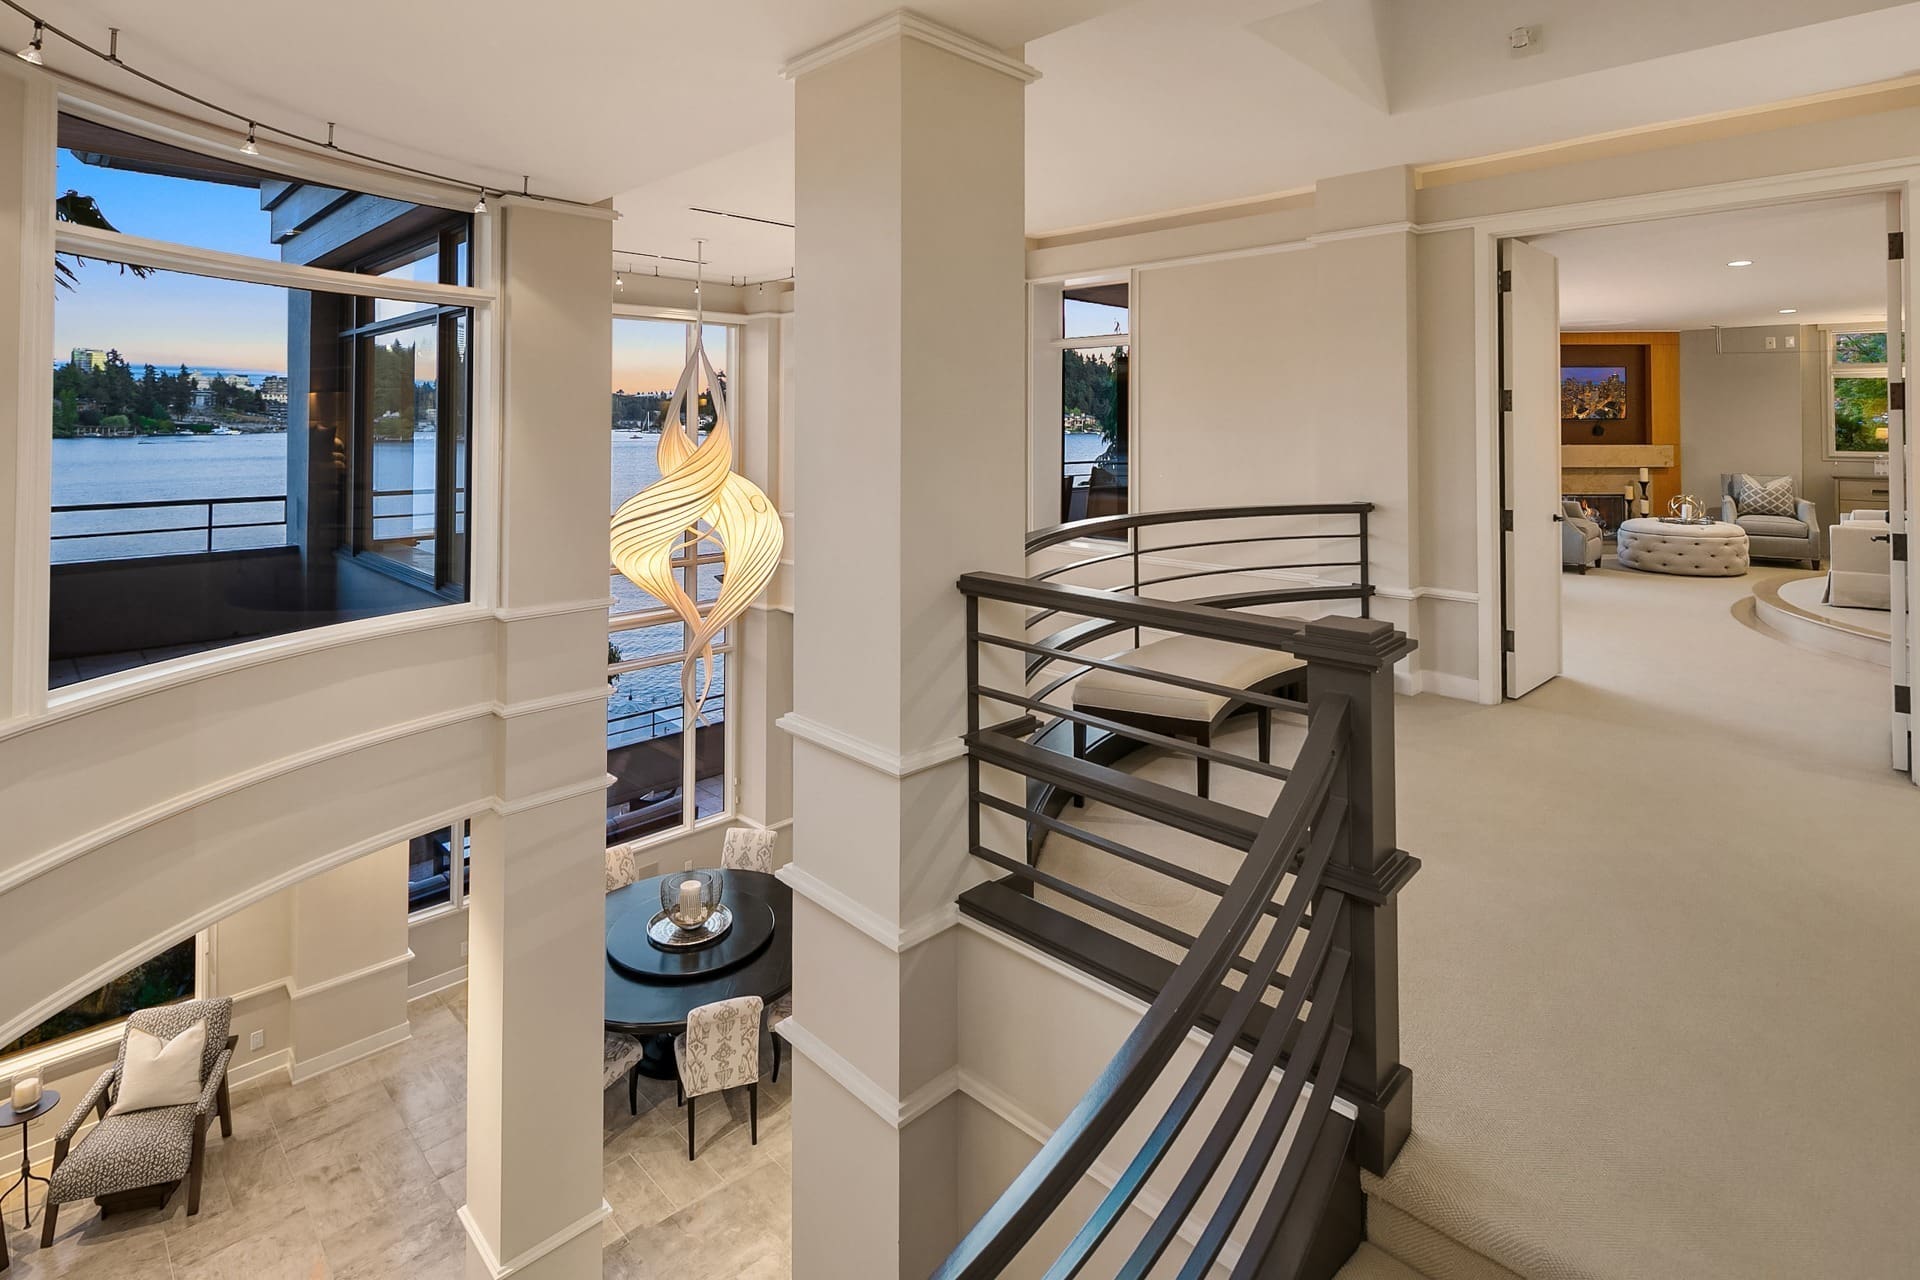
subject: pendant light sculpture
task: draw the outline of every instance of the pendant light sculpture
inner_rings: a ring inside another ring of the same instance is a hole
[[[621,504],[610,521],[612,562],[626,578],[673,610],[687,626],[687,660],[682,667],[683,705],[703,724],[703,708],[712,683],[714,639],[767,587],[777,568],[784,537],[780,519],[764,492],[735,471],[728,399],[704,349],[703,309],[697,272],[693,348],[664,415],[658,451],[660,479]],[[702,544],[717,546],[724,558],[720,592],[704,611],[685,587],[677,557],[698,555]],[[714,421],[704,440],[698,439],[699,397],[703,382],[711,398]],[[696,658],[706,674],[696,681]]]

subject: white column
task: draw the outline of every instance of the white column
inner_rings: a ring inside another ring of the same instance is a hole
[[[793,659],[792,564],[795,553],[785,400],[788,336],[793,320],[785,308],[792,295],[779,287],[770,293],[763,287],[748,292],[749,318],[743,328],[739,403],[741,450],[737,467],[762,490],[781,514],[786,539],[780,567],[772,584],[740,620],[743,679],[736,682],[735,714],[729,717],[729,731],[739,735],[735,747],[737,816],[782,832],[782,849],[791,849],[785,832],[792,818],[791,742],[775,723],[792,708]]]
[[[460,1214],[469,1234],[468,1276],[599,1277],[602,1177],[600,1076],[604,967],[604,714],[610,455],[607,408],[612,343],[605,283],[612,251],[610,221],[508,201],[493,217],[496,277],[502,300],[494,338],[503,358],[499,383],[476,391],[476,400],[495,396],[502,428],[475,466],[476,494],[499,491],[497,534],[475,561],[493,566],[499,637],[497,811],[473,821],[470,910],[467,1202]]]
[[[1020,571],[1026,510],[1023,92],[1032,70],[971,38],[896,16],[796,61],[796,188],[795,451],[797,473],[794,709],[794,865],[786,874],[796,889],[794,1131],[794,1274],[800,1280],[847,1276],[924,1276],[958,1237],[954,1071],[957,1000],[950,904],[970,875],[965,819],[963,603],[954,582],[965,570]]]
[[[0,68],[0,721],[44,708],[47,670],[48,547],[53,305],[54,282],[49,265],[53,252],[56,120],[56,92],[49,75],[8,58]]]

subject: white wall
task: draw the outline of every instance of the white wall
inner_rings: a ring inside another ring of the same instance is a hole
[[[1700,497],[1717,510],[1721,474],[1736,472],[1801,477],[1803,444],[1802,363],[1799,352],[1754,350],[1745,330],[1697,330],[1680,333],[1680,371],[1682,475],[1683,491]],[[1797,332],[1802,344],[1817,340],[1816,331],[1809,328]]]

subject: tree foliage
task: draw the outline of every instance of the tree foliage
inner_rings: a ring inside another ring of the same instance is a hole
[[[1069,424],[1079,424],[1079,429],[1097,431],[1112,445],[1125,449],[1127,402],[1128,350],[1125,346],[1105,349],[1064,349],[1062,365],[1062,414]]]

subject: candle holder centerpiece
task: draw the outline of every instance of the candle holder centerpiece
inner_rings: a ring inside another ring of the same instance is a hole
[[[648,937],[654,945],[667,950],[689,950],[711,945],[726,935],[733,925],[733,911],[722,899],[723,877],[711,870],[691,870],[664,876],[660,886],[661,909],[649,922]]]

